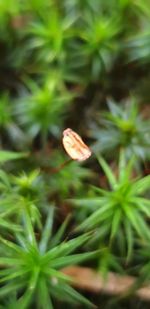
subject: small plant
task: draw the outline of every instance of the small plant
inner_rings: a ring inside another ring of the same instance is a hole
[[[25,308],[29,308],[30,304],[39,306],[42,308],[53,308],[53,298],[56,298],[60,300],[83,303],[88,306],[92,306],[92,304],[70,286],[71,282],[70,278],[62,273],[60,270],[64,267],[74,263],[78,263],[86,259],[94,257],[96,252],[76,254],[72,255],[71,253],[84,244],[89,238],[89,236],[85,234],[68,241],[61,242],[61,239],[66,223],[65,221],[53,238],[52,237],[53,208],[51,208],[49,212],[45,226],[42,231],[39,244],[36,240],[30,218],[25,225],[25,231],[26,237],[18,233],[17,236],[16,243],[1,238],[1,252],[0,263],[1,267],[0,272],[0,279],[1,285],[0,297],[5,305],[6,304],[5,297],[9,295],[17,295],[17,300],[15,303],[17,307]],[[26,229],[32,231],[32,238],[30,234],[26,234]]]
[[[39,196],[40,196],[42,189],[42,185],[43,185],[41,180],[42,180],[39,173],[39,170],[33,170],[33,171],[27,174],[24,172],[23,172],[18,176],[12,176],[12,177],[11,181],[14,186],[14,190],[16,193],[33,200],[38,200],[40,199],[36,197]],[[40,191],[39,189],[40,187]]]
[[[139,179],[131,179],[132,168],[134,159],[131,159],[127,165],[123,152],[121,152],[120,157],[118,171],[118,177],[116,177],[104,159],[100,157],[97,157],[105,173],[111,189],[104,189],[92,186],[93,190],[96,194],[95,197],[79,199],[74,199],[73,202],[79,206],[86,207],[93,213],[79,225],[78,230],[91,230],[96,228],[100,229],[105,227],[105,235],[109,238],[111,243],[118,238],[120,233],[124,233],[123,241],[127,244],[127,257],[131,256],[134,244],[135,235],[146,241],[150,240],[149,228],[145,219],[150,217],[150,201],[142,195],[148,190],[150,183],[150,175]]]
[[[84,234],[68,241],[62,241],[63,236],[68,222],[68,217],[58,229],[52,238],[52,232],[54,216],[54,209],[51,205],[49,209],[45,207],[46,221],[44,226],[41,219],[41,214],[37,206],[42,202],[42,210],[44,210],[44,198],[42,198],[43,192],[46,194],[45,187],[41,187],[43,183],[38,170],[33,171],[28,174],[23,173],[18,176],[13,176],[0,170],[0,191],[1,195],[0,204],[0,224],[1,228],[0,247],[0,279],[1,289],[0,293],[1,305],[6,307],[17,308],[21,307],[23,309],[28,308],[32,305],[43,308],[53,308],[53,299],[58,299],[61,301],[68,301],[74,304],[79,303],[83,303],[87,306],[93,306],[90,302],[71,287],[71,279],[63,273],[62,268],[73,264],[79,263],[90,258],[95,258],[99,251],[70,254],[89,240],[91,234]],[[26,154],[0,151],[0,160],[3,162],[12,159],[22,158]],[[10,239],[8,231],[13,232]],[[13,223],[9,220],[13,219]]]
[[[41,201],[46,210],[46,197],[42,195],[43,185],[41,180],[39,176],[39,171],[34,171],[27,176],[24,172],[19,176],[13,176],[8,174],[1,170],[0,175],[0,189],[1,195],[0,204],[1,222],[1,226],[8,229],[16,231],[22,231],[21,222],[23,221],[28,222],[30,216],[30,218],[32,223],[41,228],[41,216],[38,207]],[[13,220],[13,223],[10,223],[10,220]],[[39,188],[42,188],[40,193]],[[46,189],[45,192],[46,195]]]
[[[30,37],[29,48],[34,51],[35,49],[36,53],[35,54],[38,61],[41,61],[47,63],[56,63],[61,65],[65,61],[66,63],[67,57],[67,48],[68,40],[70,44],[73,33],[72,25],[74,21],[71,17],[67,16],[62,17],[58,10],[53,8],[52,12],[51,9],[47,15],[47,12],[43,12],[38,20],[34,21],[30,26],[28,30],[28,34]]]
[[[126,102],[126,104],[122,107],[112,101],[108,102],[110,112],[103,112],[103,118],[99,120],[100,127],[94,125],[91,131],[91,136],[97,140],[93,147],[96,152],[102,152],[108,154],[112,153],[114,150],[118,150],[124,147],[127,158],[130,158],[133,154],[136,155],[137,161],[140,159],[143,160],[149,158],[150,136],[150,125],[149,120],[142,119],[142,118],[138,110],[138,106],[134,99]]]
[[[90,68],[91,75],[93,80],[97,79],[101,72],[105,69],[110,69],[116,54],[118,50],[117,42],[116,38],[120,30],[120,26],[118,21],[116,19],[102,16],[94,14],[95,15],[88,13],[84,21],[83,29],[80,34],[80,37],[83,43],[81,47],[81,53],[87,62],[87,68]]]
[[[68,108],[68,106],[72,99],[73,95],[68,92],[65,87],[59,79],[59,77],[55,72],[51,76],[47,78],[43,86],[38,86],[34,81],[29,81],[28,84],[29,92],[26,92],[26,95],[17,102],[16,107],[16,113],[20,124],[26,131],[28,135],[32,139],[38,135],[36,134],[40,134],[43,147],[45,147],[47,140],[49,132],[57,136],[59,132],[58,125],[59,123],[59,129],[62,124],[65,113],[64,110]]]

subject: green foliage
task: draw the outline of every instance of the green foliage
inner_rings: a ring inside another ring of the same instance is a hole
[[[4,229],[9,230],[14,232],[18,232],[22,230],[21,226],[19,225],[17,221],[14,223],[11,222],[12,217],[17,214],[18,209],[18,205],[16,205],[17,200],[15,195],[12,191],[10,179],[7,173],[6,173],[2,170],[0,170],[0,191],[1,195],[0,204],[0,222],[1,232],[2,234]],[[0,154],[0,163],[2,163],[6,162],[10,160],[15,160],[23,157],[27,155],[23,153],[17,153],[9,151],[2,151],[1,149]]]
[[[149,283],[150,279],[150,271],[149,273],[150,267],[150,251],[149,244],[143,245],[142,243],[142,246],[136,252],[138,264],[139,275],[140,273],[139,279],[137,279],[137,282],[141,284],[142,283]],[[142,264],[141,262],[142,260]]]
[[[93,127],[91,131],[91,136],[97,140],[93,147],[96,152],[102,152],[108,154],[115,150],[119,150],[120,148],[124,148],[128,159],[134,154],[137,160],[149,158],[150,134],[150,124],[149,120],[142,119],[142,116],[140,115],[136,101],[132,99],[131,101],[127,101],[124,106],[120,106],[112,101],[108,101],[109,112],[103,112],[103,118],[100,118],[99,122],[99,126],[93,124]]]
[[[124,241],[127,246],[127,257],[131,256],[134,244],[135,235],[148,242],[150,238],[149,228],[145,219],[150,217],[150,203],[149,199],[143,197],[144,192],[147,191],[150,185],[150,175],[139,179],[132,179],[131,175],[134,158],[130,160],[127,165],[123,152],[121,152],[120,157],[118,171],[118,177],[116,177],[104,159],[100,157],[97,157],[104,171],[109,183],[110,189],[104,189],[92,186],[96,197],[75,199],[73,201],[76,205],[84,207],[84,205],[94,211],[87,219],[82,222],[78,228],[80,230],[90,230],[102,225],[108,227],[108,230],[106,227],[106,235],[109,235],[110,242],[115,241],[119,234],[123,229],[124,235]]]
[[[58,133],[58,123],[60,127],[61,126],[65,112],[64,111],[68,106],[73,96],[67,90],[63,84],[61,80],[59,80],[59,76],[54,72],[54,74],[50,75],[46,80],[42,86],[39,85],[32,81],[28,81],[27,85],[29,89],[25,94],[26,95],[21,94],[22,98],[16,104],[16,112],[18,120],[22,127],[24,127],[27,132],[28,136],[32,139],[39,133],[41,134],[42,143],[44,147],[47,140],[48,134],[49,131],[55,135],[59,134]]]
[[[10,160],[15,160],[21,158],[27,157],[28,155],[28,153],[22,153],[9,151],[1,150],[0,153],[0,163],[2,163],[6,162]]]
[[[3,127],[7,127],[10,123],[11,122],[12,122],[11,116],[12,112],[11,113],[11,108],[9,100],[9,98],[8,94],[4,94],[0,99],[0,126]]]
[[[79,263],[87,259],[96,257],[98,252],[87,252],[76,254],[70,254],[89,240],[91,234],[84,234],[68,241],[61,242],[68,222],[68,217],[57,231],[53,237],[52,236],[54,209],[52,205],[47,213],[47,217],[45,225],[42,224],[41,215],[37,207],[40,202],[44,203],[44,198],[42,198],[44,188],[43,183],[38,170],[32,171],[28,175],[24,172],[19,176],[15,176],[9,175],[1,170],[0,173],[0,190],[1,194],[0,205],[0,222],[1,232],[9,230],[13,233],[13,240],[8,239],[6,231],[0,238],[0,251],[1,255],[0,262],[0,271],[1,293],[0,291],[1,304],[7,305],[6,297],[9,296],[11,300],[9,305],[18,308],[29,308],[30,304],[44,308],[53,308],[53,298],[67,301],[75,303],[83,303],[87,306],[93,306],[90,302],[71,287],[71,279],[65,275],[60,270],[64,267],[71,265],[75,263]],[[11,159],[17,159],[25,154],[16,154],[6,152],[5,161]],[[38,229],[40,237],[39,241],[36,240],[35,228]],[[13,219],[16,223],[10,222]],[[16,296],[14,301],[14,295]]]
[[[141,14],[141,17],[139,21],[138,26],[139,31],[137,33],[136,28],[133,33],[129,34],[129,35],[125,43],[125,47],[127,47],[129,61],[136,61],[137,65],[145,64],[149,64],[150,59],[148,49],[149,51],[150,41],[150,30],[149,25],[150,9],[148,1],[143,2],[139,3],[139,6],[142,12],[144,12],[144,15]]]
[[[1,170],[0,177],[0,185],[1,197],[0,201],[1,223],[2,227],[9,229],[16,230],[22,230],[21,226],[21,222],[26,217],[30,216],[32,222],[37,224],[39,227],[41,226],[40,215],[39,211],[37,207],[40,201],[44,202],[44,197],[42,200],[40,193],[37,189],[36,184],[40,188],[41,186],[38,180],[38,175],[37,171],[32,172],[28,177],[25,173],[19,177],[15,177],[7,174]],[[10,219],[14,221],[16,223],[10,223]],[[9,159],[11,159],[11,155],[10,157]],[[19,153],[18,156],[19,159]]]
[[[14,109],[8,93],[4,93],[0,98],[0,127],[2,132],[7,135],[9,140],[17,149],[21,149],[23,145],[27,144],[27,141],[25,136],[23,132],[19,127],[18,124],[16,124],[14,116]],[[3,140],[1,136],[1,143],[3,143]],[[19,147],[18,145],[19,143]]]
[[[73,35],[73,32],[71,27],[73,23],[73,19],[68,16],[65,18],[61,18],[61,16],[57,10],[54,9],[48,13],[43,15],[40,19],[31,24],[29,28],[29,35],[31,35],[31,38],[29,46],[30,49],[38,52],[35,53],[37,60],[42,61],[44,60],[47,63],[53,63],[54,61],[59,64],[66,60],[67,52],[66,47],[67,49],[67,42],[70,41]]]
[[[121,274],[123,274],[124,273],[122,268],[117,260],[116,256],[111,252],[110,248],[106,247],[105,247],[101,250],[100,255],[100,257],[99,261],[98,270],[103,277],[104,280],[107,281],[108,270],[111,269],[114,271],[116,271]]]
[[[84,188],[84,183],[85,181],[93,176],[93,173],[88,169],[80,165],[79,164],[78,162],[74,161],[66,161],[66,157],[62,153],[58,152],[55,151],[51,156],[47,163],[48,168],[49,172],[46,178],[47,178],[46,182],[50,184],[49,185],[51,189],[51,194],[58,192],[61,197],[68,197],[69,193],[73,191],[77,194]],[[67,164],[63,166],[64,162]]]
[[[29,197],[34,200],[34,199],[39,192],[40,184],[41,181],[40,180],[39,172],[38,170],[34,170],[28,175],[23,172],[22,174],[18,176],[14,176],[13,178],[13,182],[16,186],[15,191],[22,195],[22,196],[26,196]]]
[[[92,80],[97,79],[101,70],[107,68],[111,69],[111,63],[114,59],[116,55],[118,47],[116,42],[117,42],[116,38],[120,30],[120,26],[118,21],[114,18],[110,18],[97,15],[93,16],[92,14],[87,14],[86,18],[85,18],[83,30],[80,34],[80,38],[81,38],[83,42],[83,46],[81,48],[81,53],[83,54],[83,58],[87,59],[87,67],[90,66],[90,69]]]
[[[136,288],[144,282],[149,282],[149,242],[150,238],[149,225],[150,207],[149,194],[150,178],[149,173],[150,145],[149,98],[150,30],[149,26],[150,10],[149,0],[83,0],[66,0],[62,1],[50,0],[0,0],[0,147],[0,234],[0,308],[14,309],[35,307],[36,308],[51,308],[56,306],[61,307],[62,301],[69,301],[74,308],[79,305],[87,307],[92,304],[71,287],[72,281],[62,273],[62,268],[95,257],[90,266],[97,269],[106,281],[109,270],[121,274],[134,273],[137,277]],[[67,157],[60,152],[60,133],[69,126],[81,134],[89,146],[93,141],[93,153],[97,154],[99,162],[104,172],[99,176],[94,156],[87,162],[66,161]],[[73,210],[66,205],[66,199],[73,202],[75,206]],[[71,239],[74,229],[82,234]],[[67,217],[65,213],[72,210],[72,221]],[[111,167],[100,155],[108,156]],[[59,210],[54,218],[54,204]],[[105,105],[107,98],[112,98],[108,103],[109,111]],[[116,168],[115,162],[120,152],[119,163]],[[98,303],[96,307],[103,307],[103,303]],[[93,230],[87,235],[84,230]],[[134,96],[127,100],[131,92]],[[88,185],[89,178],[92,185]]]
[[[127,43],[127,47],[129,50],[129,60],[132,61],[138,61],[140,65],[141,64],[150,63],[149,48],[150,50],[150,29],[147,29],[147,26],[146,29],[146,30],[139,33],[135,36],[129,39]]]
[[[14,0],[9,0],[3,1],[1,0],[0,3],[0,21],[1,25],[6,27],[6,24],[9,19],[9,16],[17,16],[15,15],[19,14],[19,2],[17,2]]]
[[[50,240],[52,227],[52,215],[53,209],[51,209],[48,216],[45,226],[41,234],[40,243],[38,244],[35,237],[29,237],[34,235],[31,222],[30,217],[26,218],[24,229],[26,234],[26,230],[32,232],[32,235],[27,234],[27,238],[21,234],[17,236],[17,242],[16,244],[8,240],[1,239],[1,252],[0,263],[2,267],[0,271],[0,281],[3,285],[0,292],[0,296],[3,300],[7,295],[14,294],[18,295],[18,299],[15,305],[23,308],[29,308],[29,304],[33,303],[43,308],[53,308],[52,301],[52,297],[69,301],[85,303],[87,306],[91,306],[92,304],[70,286],[70,279],[58,270],[73,263],[78,263],[86,259],[94,257],[96,253],[70,254],[89,239],[89,235],[83,235],[71,240],[67,241],[61,243],[60,237],[62,237],[58,229],[57,236],[59,233],[59,238],[56,236]],[[19,298],[20,290],[22,295]]]

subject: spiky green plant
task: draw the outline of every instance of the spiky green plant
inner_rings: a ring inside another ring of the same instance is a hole
[[[105,69],[110,69],[112,63],[116,56],[117,51],[119,47],[117,43],[117,36],[120,30],[120,25],[117,19],[112,17],[112,18],[102,16],[99,14],[95,15],[88,13],[90,14],[85,14],[84,19],[84,23],[83,30],[79,34],[83,44],[80,49],[81,49],[81,54],[87,63],[87,67],[89,67],[91,71],[91,75],[93,80],[98,78],[99,74]]]
[[[48,63],[53,63],[54,61],[61,65],[66,59],[67,54],[66,50],[68,42],[70,43],[73,33],[72,25],[74,22],[73,18],[67,16],[62,18],[60,12],[54,8],[48,12],[41,13],[40,18],[32,23],[28,29],[28,34],[30,37],[29,48],[36,51],[35,55],[37,58],[37,60]]]
[[[63,121],[64,115],[68,106],[72,99],[73,94],[69,93],[63,84],[58,75],[54,73],[55,74],[51,74],[46,80],[42,86],[37,84],[33,81],[29,81],[27,85],[29,90],[22,98],[17,101],[16,106],[16,112],[18,120],[21,125],[26,131],[28,135],[32,139],[39,134],[40,134],[42,142],[43,147],[45,146],[49,132],[54,133],[52,134],[57,135],[61,126]]]
[[[56,298],[60,300],[83,303],[87,306],[93,305],[86,299],[71,287],[71,281],[69,277],[65,275],[60,271],[63,267],[81,262],[86,259],[94,257],[97,253],[94,252],[90,253],[70,254],[81,246],[89,239],[89,235],[85,235],[79,236],[71,240],[62,242],[61,241],[62,234],[66,225],[66,222],[62,225],[53,238],[52,237],[53,208],[51,208],[48,215],[45,226],[42,231],[39,243],[36,239],[30,217],[25,223],[24,229],[31,232],[32,229],[32,236],[25,231],[26,237],[22,235],[17,234],[16,243],[1,238],[1,252],[0,263],[1,267],[0,272],[0,279],[1,285],[0,298],[2,299],[2,303],[6,303],[5,299],[7,295],[16,295],[17,297],[16,306],[20,306],[22,309],[29,308],[31,304],[41,308],[53,308],[53,298]]]
[[[41,215],[38,207],[41,202],[43,206],[43,211],[47,204],[46,197],[46,188],[44,196],[42,193],[44,189],[42,180],[39,175],[39,171],[36,170],[27,175],[27,174],[23,173],[18,176],[12,176],[2,170],[0,172],[0,190],[1,196],[0,200],[1,226],[5,227],[5,228],[19,231],[22,230],[21,225],[22,220],[28,221],[30,217],[32,223],[41,228]],[[13,223],[10,223],[11,221],[12,219]]]
[[[73,203],[81,207],[87,207],[92,213],[78,227],[79,230],[91,230],[97,228],[100,230],[105,226],[105,236],[109,237],[110,244],[111,243],[118,238],[120,233],[124,233],[123,241],[127,247],[127,257],[131,256],[136,237],[140,237],[145,242],[150,240],[150,234],[148,225],[146,220],[150,217],[150,202],[148,198],[144,197],[144,193],[149,189],[150,183],[150,177],[149,175],[142,178],[138,178],[132,179],[131,177],[134,158],[132,158],[127,164],[125,159],[124,152],[121,151],[118,169],[118,176],[115,176],[110,167],[102,157],[98,157],[99,162],[104,171],[109,183],[110,189],[106,189],[93,186],[93,190],[95,193],[95,197],[87,198],[74,199]],[[120,246],[122,246],[121,242]]]
[[[108,100],[108,106],[110,111],[103,113],[103,118],[100,118],[99,122],[100,126],[93,124],[91,131],[91,136],[97,140],[93,146],[93,147],[96,152],[102,152],[108,154],[112,154],[114,150],[119,150],[122,146],[125,150],[127,158],[130,158],[133,154],[136,155],[137,161],[142,160],[149,158],[150,136],[150,124],[149,120],[143,119],[139,111],[138,103],[132,98],[128,101],[123,106],[113,102],[112,100]]]
[[[1,169],[0,170],[0,222],[1,232],[2,234],[4,230],[14,231],[12,232],[18,232],[22,230],[20,224],[13,220],[13,223],[12,221],[13,215],[17,213],[18,209],[18,208],[16,204],[15,205],[13,204],[17,202],[16,201],[12,192],[12,189],[10,181],[10,176],[5,172]],[[0,163],[3,164],[11,160],[16,160],[24,157],[28,154],[22,153],[18,153],[6,151],[0,151]]]

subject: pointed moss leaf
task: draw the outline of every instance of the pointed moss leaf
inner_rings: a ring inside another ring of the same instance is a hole
[[[91,308],[95,307],[90,301],[80,294],[74,289],[71,286],[67,285],[63,285],[62,288],[65,292],[67,294],[71,296],[71,298],[80,303],[82,303],[86,305],[86,307],[93,307]]]
[[[134,197],[133,199],[133,203],[136,203],[138,209],[142,212],[148,217],[150,217],[150,201],[144,198],[140,197]]]
[[[150,175],[146,176],[136,181],[133,185],[133,190],[136,194],[140,194],[143,193],[150,188]]]
[[[39,248],[42,253],[44,253],[46,251],[49,239],[51,238],[53,224],[54,214],[54,207],[51,207],[49,210],[49,211],[46,221],[45,225],[43,229],[42,236],[41,234],[41,239],[39,244]]]
[[[57,271],[56,269],[52,268],[48,267],[50,268],[47,268],[45,272],[48,276],[52,278],[54,277],[60,280],[67,282],[72,282],[73,280],[70,276],[66,275],[61,271]]]
[[[22,231],[22,227],[7,220],[7,222],[5,218],[5,220],[1,218],[0,219],[0,226],[9,230],[11,230],[15,232],[21,232]]]
[[[126,258],[128,262],[131,259],[133,252],[134,237],[133,234],[131,223],[125,218],[123,221],[125,232],[126,239],[127,243],[127,256]]]
[[[65,256],[69,254],[73,251],[79,247],[87,241],[89,240],[90,236],[90,234],[88,233],[85,234],[80,236],[76,238],[66,242],[64,242],[50,250],[44,255],[43,259],[43,263],[47,263],[57,257],[61,256]]]
[[[49,287],[48,286],[46,282],[45,277],[44,279],[41,275],[39,282],[38,280],[37,291],[37,303],[40,304],[41,308],[42,309],[54,309],[50,295]]]
[[[113,216],[111,228],[111,234],[110,238],[113,239],[111,238],[115,237],[119,230],[120,222],[121,224],[122,214],[122,210],[120,209],[116,209]]]
[[[29,153],[20,153],[9,151],[5,151],[1,150],[0,153],[0,163],[3,163],[7,161],[14,160],[15,160],[28,157]]]
[[[111,216],[113,212],[113,204],[109,204],[109,203],[105,205],[99,209],[97,210],[91,215],[82,223],[78,226],[77,226],[76,230],[89,230],[93,228],[99,223],[103,220]]]
[[[150,239],[150,235],[149,230],[145,222],[144,223],[144,219],[138,214],[137,210],[131,209],[128,207],[126,207],[126,215],[129,220],[134,228],[137,232],[140,237],[143,238]]]
[[[86,253],[77,254],[69,256],[56,258],[50,262],[50,266],[58,269],[62,268],[68,265],[72,265],[75,264],[80,263],[88,259],[94,258],[98,256],[100,252],[100,250],[97,250],[97,251]]]
[[[64,221],[61,225],[57,232],[56,232],[55,236],[53,236],[52,240],[51,240],[49,248],[53,248],[54,246],[58,245],[61,240],[61,239],[63,236],[67,226],[70,220],[71,216],[72,215],[68,215]]]
[[[0,298],[10,294],[11,293],[16,291],[21,288],[25,286],[26,282],[24,281],[25,282],[21,281],[17,281],[15,282],[11,282],[6,285],[5,284],[2,288],[1,286],[0,293]]]
[[[98,160],[104,171],[108,179],[109,183],[112,188],[116,188],[117,182],[117,181],[112,171],[109,166],[106,162],[101,156],[97,156]]]
[[[2,276],[2,279],[1,277],[2,273],[0,271],[0,282],[3,282],[8,281],[13,279],[17,279],[15,278],[20,277],[27,274],[29,271],[30,270],[26,267],[25,269],[18,270],[14,268],[12,273],[10,273],[11,271],[9,270],[9,274],[5,276]]]

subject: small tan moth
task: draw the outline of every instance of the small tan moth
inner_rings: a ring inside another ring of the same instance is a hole
[[[91,156],[91,151],[89,147],[85,144],[80,136],[75,132],[72,129],[68,128],[63,131],[63,140],[62,138],[63,145],[65,149],[68,154],[73,160],[82,161],[86,160],[87,159]]]

